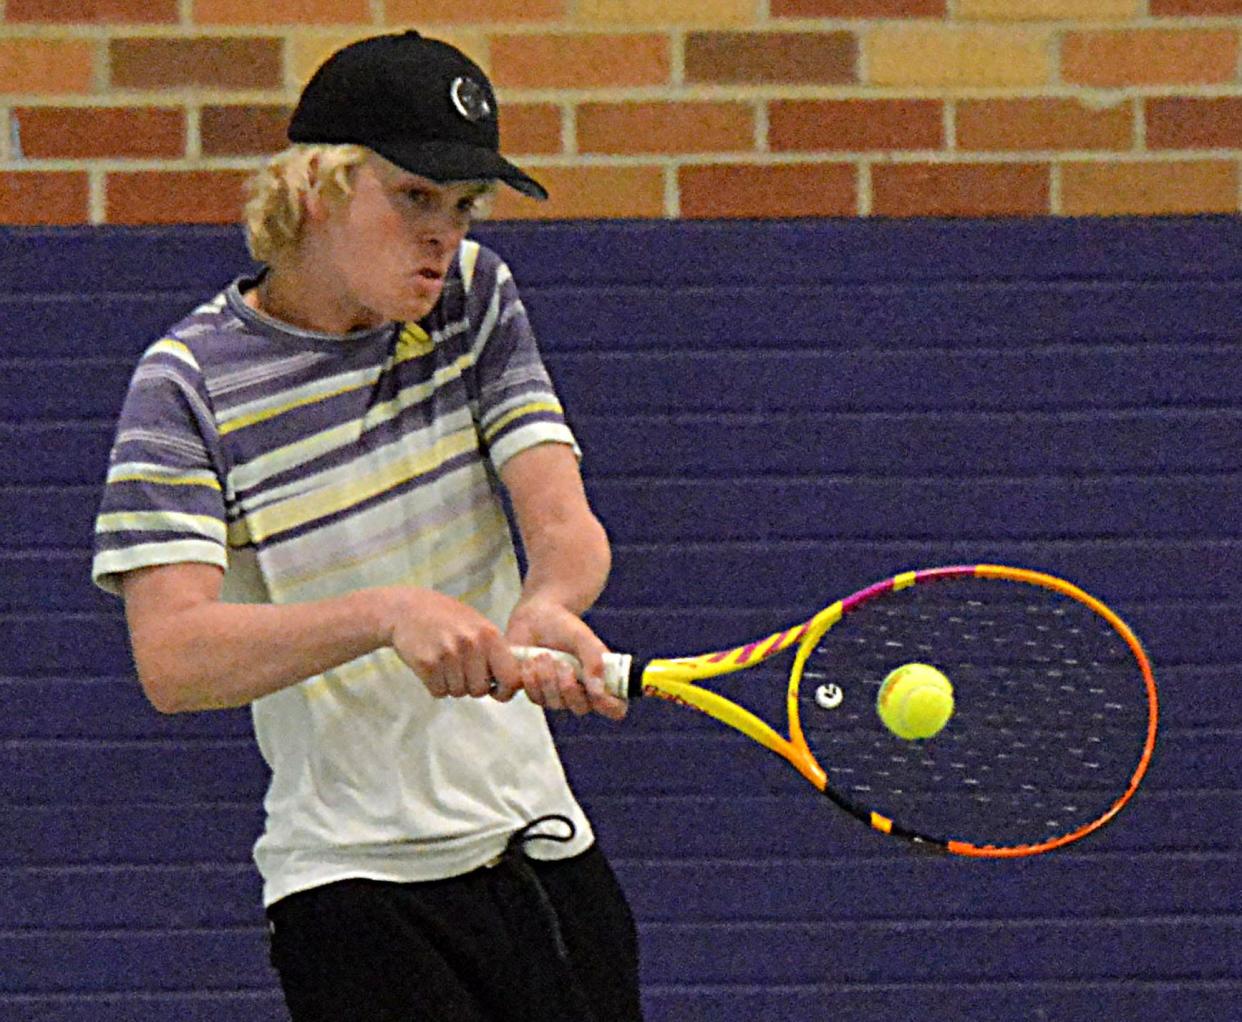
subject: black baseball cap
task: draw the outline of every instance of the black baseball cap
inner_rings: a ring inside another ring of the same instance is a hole
[[[466,180],[499,179],[524,194],[542,200],[549,194],[543,186],[499,154],[498,104],[491,84],[479,66],[450,44],[409,31],[364,39],[338,50],[316,71],[304,89],[288,126],[288,139],[298,143],[354,144],[366,146],[403,169],[441,183]]]

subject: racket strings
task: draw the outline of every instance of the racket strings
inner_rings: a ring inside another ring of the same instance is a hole
[[[979,844],[1015,845],[1039,843],[1081,829],[1106,812],[1125,788],[1141,757],[1147,723],[1142,674],[1125,641],[1101,616],[1079,602],[1033,586],[969,578],[926,584],[891,594],[859,609],[828,632],[808,659],[799,691],[799,716],[808,745],[839,795],[927,836]],[[949,676],[955,688],[956,712],[942,733],[924,742],[903,742],[884,727],[875,711],[875,699],[884,677],[895,667],[911,661],[931,663]],[[836,683],[845,691],[839,708],[827,710],[814,696],[820,686]]]

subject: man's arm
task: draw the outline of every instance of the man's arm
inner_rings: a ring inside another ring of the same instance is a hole
[[[511,615],[506,634],[513,644],[546,646],[574,653],[584,665],[587,680],[581,686],[567,669],[546,659],[523,669],[523,684],[531,700],[554,709],[564,707],[579,713],[595,710],[613,718],[624,716],[625,703],[604,693],[602,681],[604,645],[580,616],[593,605],[605,586],[611,566],[611,552],[607,534],[590,507],[573,449],[562,443],[544,443],[527,449],[507,460],[500,473],[510,495],[528,564],[520,600]]]
[[[228,604],[220,601],[223,572],[208,564],[186,563],[139,569],[123,576],[122,587],[138,675],[150,702],[160,711],[170,713],[241,706],[378,649],[391,646],[434,696],[489,695],[492,678],[510,688],[520,684],[520,669],[498,629],[471,607],[430,590],[401,586],[367,589],[321,601],[283,605]]]

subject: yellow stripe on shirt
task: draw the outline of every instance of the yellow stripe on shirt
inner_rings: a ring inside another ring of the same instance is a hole
[[[458,377],[471,363],[470,355],[463,355],[452,363],[437,370],[433,379],[404,388],[393,399],[369,407],[363,419],[351,419],[288,445],[275,448],[233,469],[228,478],[234,492],[247,491],[261,485],[270,478],[357,443],[362,433],[390,421],[415,405],[430,398],[445,383]]]
[[[475,448],[476,442],[473,430],[462,430],[441,438],[427,450],[407,452],[401,457],[367,474],[335,484],[311,490],[267,506],[248,511],[245,517],[245,528],[250,542],[258,544],[303,525],[347,510],[435,470],[448,461]],[[230,529],[230,542],[243,529],[241,523],[235,523]]]
[[[195,470],[187,472],[180,472],[155,464],[130,462],[117,464],[109,471],[106,482],[110,485],[135,482],[169,486],[200,486],[219,491],[223,490],[218,477],[210,470]]]
[[[511,422],[524,416],[545,412],[557,414],[563,414],[563,409],[559,402],[553,401],[540,401],[526,404],[511,410],[486,427],[484,434],[485,440],[489,442]]]
[[[416,563],[439,570],[456,554],[451,552],[460,541],[463,531],[469,536],[489,534],[507,535],[502,520],[487,519],[482,527],[475,524],[475,513],[470,506],[478,501],[471,499],[455,514],[442,521],[430,522],[415,529],[412,510],[405,499],[396,499],[366,513],[365,531],[378,540],[344,559],[335,547],[329,559],[322,539],[303,537],[293,542],[299,544],[313,542],[315,550],[306,553],[306,568],[281,574],[287,593],[300,597],[304,589],[310,591],[320,586],[329,578],[335,578],[341,586],[356,587],[360,582],[345,578],[362,572],[368,564]],[[491,493],[484,480],[482,494]],[[427,584],[425,579],[417,584]]]
[[[334,398],[373,385],[377,374],[372,372],[366,374],[365,378],[331,390],[308,393],[283,404],[262,409],[221,423],[219,427],[219,434],[223,436],[274,418],[294,410]]]
[[[211,516],[169,511],[135,511],[100,514],[96,523],[96,532],[160,532],[191,533],[213,539],[223,544],[226,538],[226,527],[224,522]]]
[[[200,368],[194,356],[186,344],[171,338],[163,338],[150,346],[144,354],[144,358],[160,354],[168,354],[196,370]]]

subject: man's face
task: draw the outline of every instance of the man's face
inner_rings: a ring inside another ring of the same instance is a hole
[[[389,320],[418,321],[430,312],[439,300],[447,271],[472,222],[478,201],[491,190],[487,182],[438,183],[405,171],[372,154],[354,170],[352,197],[331,207],[323,224],[324,252],[341,284],[343,303],[357,306],[357,320],[375,325]]]

